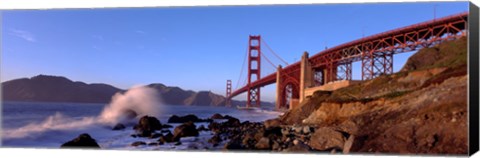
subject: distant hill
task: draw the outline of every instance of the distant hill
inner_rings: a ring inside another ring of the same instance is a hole
[[[31,78],[24,78],[7,81],[2,83],[2,97],[4,101],[21,101],[54,102],[96,103],[107,103],[111,101],[111,98],[115,93],[127,91],[107,84],[88,84],[72,80],[59,76],[39,75]],[[178,87],[171,87],[158,83],[153,83],[146,86],[156,89],[165,104],[172,105],[191,105],[214,106],[225,106],[225,97],[211,92],[205,91],[196,92],[189,90],[184,90]],[[233,105],[244,105],[245,101],[233,101]],[[273,106],[272,103],[263,102],[262,105],[268,105]]]
[[[64,77],[56,76],[39,75],[31,78],[25,78],[8,81],[2,83],[2,98],[6,101],[31,101],[54,102],[68,102],[91,103],[108,103],[113,95],[122,90],[106,84],[88,84],[81,82],[74,82]]]

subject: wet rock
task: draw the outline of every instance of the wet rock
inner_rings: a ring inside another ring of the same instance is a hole
[[[211,138],[208,140],[208,144],[209,143],[213,144],[213,146],[217,146],[218,144],[222,142],[222,137],[221,139],[220,135],[217,134],[215,135]]]
[[[123,124],[119,123],[115,125],[112,129],[113,130],[122,130],[126,128]]]
[[[123,110],[122,113],[125,117],[125,118],[129,119],[133,119],[133,118],[137,117],[138,114],[133,110],[129,109],[125,109],[127,110]]]
[[[230,126],[236,126],[234,127],[239,126],[241,125],[241,121],[240,123],[239,119],[232,117],[228,118],[228,122],[227,120],[224,124],[228,124]]]
[[[280,127],[273,127],[265,129],[264,136],[274,139],[278,138],[282,136],[282,128]]]
[[[148,137],[156,130],[161,130],[162,126],[160,122],[157,118],[146,115],[145,117],[140,118],[139,122],[134,128],[139,134],[140,137]]]
[[[160,137],[158,140],[158,142],[164,143],[169,142],[174,142],[173,137],[174,137],[172,133],[169,133],[165,135]]]
[[[233,150],[237,150],[244,149],[244,147],[242,147],[240,143],[235,141],[230,141],[228,142],[224,145],[224,149]]]
[[[172,128],[173,126],[168,124],[164,124],[163,123],[162,128]]]
[[[216,122],[213,122],[208,125],[208,129],[209,129],[214,132],[219,132],[220,128],[221,128],[221,124]]]
[[[188,122],[183,124],[179,126],[177,126],[174,130],[173,137],[174,141],[178,141],[181,137],[196,136],[200,135],[199,134],[198,130],[196,128],[195,124],[192,122]]]
[[[133,143],[132,142],[131,146],[135,146],[146,145],[146,143],[142,141],[137,141]]]
[[[154,138],[158,138],[162,136],[164,136],[160,133],[156,133],[152,134],[149,138],[154,139]]]
[[[267,150],[271,148],[270,143],[270,139],[265,137],[261,138],[255,145],[255,148],[263,150]]]
[[[223,118],[225,117],[220,114],[216,113],[209,118],[211,119],[225,119]]]
[[[278,127],[284,124],[278,119],[272,119],[264,121],[264,126],[267,128]]]
[[[200,131],[208,131],[208,130],[204,125],[200,125],[197,130]]]
[[[236,118],[229,115],[225,115],[224,117],[223,115],[223,119],[225,119]]]
[[[97,143],[95,139],[91,138],[91,137],[89,134],[85,133],[83,133],[76,138],[61,145],[61,148],[100,148],[100,147]]]
[[[196,115],[190,114],[189,115],[183,116],[172,115],[168,120],[168,123],[178,123],[195,122],[208,122],[208,120],[199,119]]]
[[[255,143],[256,141],[254,136],[249,134],[250,135],[246,135],[242,140],[242,145],[247,148],[252,148],[256,145]]]
[[[344,139],[343,134],[330,128],[323,127],[318,129],[317,129],[310,139],[310,146],[315,149],[323,151],[333,149],[343,149],[344,145]]]

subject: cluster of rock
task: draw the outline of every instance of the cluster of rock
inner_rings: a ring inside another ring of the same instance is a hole
[[[167,122],[170,123],[178,123],[195,122],[211,122],[214,120],[210,119],[201,119],[196,116],[197,115],[190,114],[189,115],[181,116],[173,115],[169,118]]]
[[[221,147],[222,144],[224,150],[264,150],[273,151],[296,152],[324,151],[331,152],[341,152],[348,153],[353,141],[353,135],[333,129],[325,127],[318,128],[313,126],[285,125],[277,119],[269,120],[263,122],[251,122],[247,121],[243,122],[236,118],[228,115],[223,116],[218,113],[207,119],[200,119],[194,115],[180,116],[173,116],[168,120],[175,120],[170,122],[183,122],[171,132],[168,128],[172,128],[172,126],[166,124],[162,124],[157,118],[150,116],[143,116],[133,128],[137,131],[131,137],[144,137],[155,140],[150,142],[138,141],[131,143],[131,146],[152,145],[162,145],[166,143],[174,143],[178,145],[182,144],[179,138],[186,137],[199,136],[199,131],[211,131],[213,135],[208,141],[213,147]],[[77,138],[62,145],[62,147],[69,147],[73,146],[82,147],[99,147],[95,140],[91,138],[88,134],[83,134]],[[210,121],[208,127],[201,126],[197,128],[193,121],[218,120],[224,121]]]
[[[194,122],[203,121],[205,120],[200,119],[194,115],[179,116],[173,115],[168,122],[171,123],[183,123],[175,128],[172,133],[168,128],[172,128],[172,126],[167,124],[161,124],[157,118],[149,116],[145,116],[140,119],[138,124],[134,126],[136,133],[131,136],[134,137],[146,137],[152,139],[158,139],[154,142],[147,143],[140,141],[138,141],[131,144],[132,146],[147,145],[162,145],[166,143],[170,143],[175,142],[175,145],[181,145],[180,138],[184,137],[197,136],[199,135],[199,131],[194,123]]]
[[[263,123],[246,121],[241,123],[229,119],[227,122],[221,123],[212,122],[208,127],[216,134],[208,141],[214,145],[219,145],[221,141],[225,141],[223,148],[227,150],[265,150],[272,151],[295,152],[325,151],[332,152],[341,152],[348,153],[353,141],[346,138],[350,137],[351,140],[354,137],[347,134],[330,128],[319,128],[311,126],[289,125],[284,125],[277,120],[268,120]]]

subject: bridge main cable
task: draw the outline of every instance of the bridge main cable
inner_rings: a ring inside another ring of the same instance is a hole
[[[273,54],[284,63],[285,63],[285,66],[289,64],[277,54],[276,54],[266,42],[264,39],[261,39],[262,43],[265,44],[270,51],[271,53],[272,51],[272,55]]]
[[[240,83],[240,79],[241,80],[245,65],[247,56],[248,56],[248,45],[246,51],[244,58],[241,69],[239,79],[237,81],[236,88],[234,89],[238,89]],[[244,83],[245,85],[245,82]]]

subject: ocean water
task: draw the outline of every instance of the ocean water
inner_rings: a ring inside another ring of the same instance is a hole
[[[2,102],[2,146],[9,147],[58,148],[64,143],[75,138],[80,134],[87,133],[91,135],[103,149],[151,150],[179,150],[196,148],[201,149],[212,149],[221,148],[222,145],[214,147],[206,142],[213,134],[208,131],[201,131],[199,137],[186,137],[181,139],[182,145],[175,146],[173,142],[158,146],[144,146],[134,147],[129,145],[135,141],[154,142],[158,139],[136,138],[131,137],[135,132],[132,128],[138,119],[123,121],[127,128],[123,130],[115,131],[111,130],[113,125],[111,121],[104,121],[108,113],[113,110],[106,104],[55,103],[24,102]],[[277,117],[282,113],[270,110],[273,108],[264,108],[252,110],[239,110],[235,108],[203,106],[158,105],[153,105],[149,110],[157,109],[159,112],[154,115],[163,123],[167,123],[168,118],[172,115],[181,115],[194,114],[200,118],[207,118],[216,113],[233,116],[243,121],[262,121]],[[207,127],[207,123],[196,123],[197,127],[203,124]],[[178,126],[178,124],[170,124],[174,126]],[[169,128],[172,132],[174,128]]]

